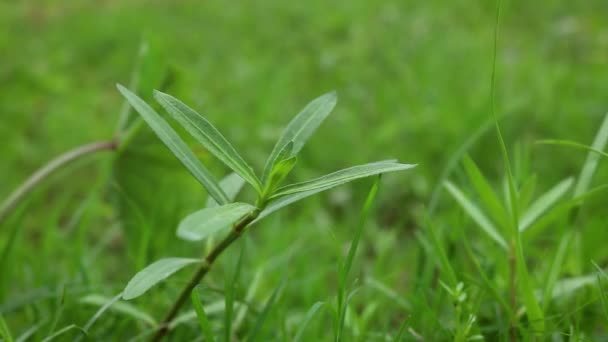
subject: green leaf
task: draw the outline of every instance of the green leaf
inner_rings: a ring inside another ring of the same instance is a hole
[[[491,215],[498,224],[503,227],[507,227],[509,223],[505,209],[498,196],[494,191],[487,180],[472,159],[467,156],[463,160],[466,173],[484,205],[487,208]]]
[[[485,233],[506,250],[508,246],[505,240],[494,226],[486,217],[480,209],[470,200],[464,195],[460,189],[450,182],[448,180],[443,184],[448,191],[463,209],[477,224]]]
[[[267,185],[266,189],[264,191],[265,197],[272,194],[280,185],[288,175],[291,171],[295,165],[297,161],[297,157],[294,156],[288,159],[283,160],[277,163],[270,174]]]
[[[544,334],[545,328],[544,316],[534,292],[534,288],[531,277],[530,277],[523,251],[520,232],[516,229],[516,257],[518,281],[524,304],[526,308],[528,319],[534,331],[534,333],[542,336]]]
[[[548,310],[554,287],[561,272],[562,266],[564,263],[567,250],[572,236],[572,232],[568,232],[564,234],[561,240],[556,254],[553,260],[549,269],[548,274],[545,281],[545,287],[543,293],[543,299],[542,303],[543,311],[546,313]]]
[[[149,314],[129,303],[117,301],[123,294],[120,295],[113,298],[109,298],[98,294],[92,294],[84,297],[79,300],[80,303],[96,306],[100,306],[101,308],[90,321],[89,319],[84,329],[88,331],[98,318],[102,314],[107,310],[122,314],[153,327],[157,326],[156,320]]]
[[[233,202],[236,197],[241,190],[245,182],[238,174],[234,173],[230,173],[219,182],[220,187],[224,192],[227,196],[229,201]],[[206,207],[208,208],[220,206],[210,195],[207,200]]]
[[[425,223],[426,229],[428,230],[435,253],[434,255],[437,259],[438,265],[445,276],[448,284],[451,288],[455,288],[459,282],[455,272],[445,251],[437,235],[435,227],[431,220],[426,216]]]
[[[0,313],[0,336],[4,341],[8,342],[12,342],[14,341],[11,334],[10,330],[4,319],[2,315]]]
[[[157,261],[149,265],[134,276],[129,282],[124,290],[122,298],[125,300],[133,299],[140,296],[152,287],[186,266],[196,263],[200,263],[201,259],[181,258],[166,258]]]
[[[292,341],[293,342],[298,342],[301,340],[306,328],[307,327],[309,323],[325,304],[324,302],[317,302],[308,310],[304,318],[299,324],[299,326],[297,332]]]
[[[543,213],[556,204],[559,199],[564,196],[574,183],[574,179],[571,177],[562,181],[537,199],[531,205],[522,216],[519,222],[519,230],[523,231],[530,227]]]
[[[195,212],[189,215],[184,219],[180,223],[177,230],[177,236],[185,240],[194,241],[199,241],[221,230],[229,227],[240,219],[257,209],[256,207],[246,203],[232,203],[218,207],[206,208]]]
[[[325,190],[340,185],[362,178],[390,172],[400,171],[410,169],[417,165],[403,164],[387,161],[381,161],[352,167],[335,172],[310,181],[294,184],[279,188],[275,194],[270,198],[276,198],[297,193],[311,191],[319,189]]]
[[[265,304],[259,316],[258,316],[252,331],[250,335],[248,336],[247,341],[253,342],[259,340],[258,336],[261,330],[265,323],[270,311],[275,303],[279,293],[284,286],[285,280],[283,280],[274,290],[269,298]]]
[[[262,198],[264,199],[273,194],[274,192],[290,172],[297,161],[297,157],[290,157],[293,149],[293,142],[289,142],[279,153],[276,159],[277,160],[265,182],[265,188],[263,192]]]
[[[170,95],[154,90],[154,98],[194,137],[207,149],[219,159],[254,187],[260,194],[262,190],[262,185],[252,169],[238,153],[222,134],[207,120],[201,115],[177,99]]]
[[[312,101],[290,122],[275,145],[266,163],[263,176],[263,182],[265,184],[275,164],[279,161],[278,156],[287,144],[293,141],[293,147],[290,157],[297,155],[307,141],[329,114],[335,106],[337,101],[337,96],[335,92],[330,92]]]
[[[191,297],[192,302],[198,319],[201,330],[206,341],[215,342],[215,337],[209,320],[201,303],[200,296],[195,288],[192,292]]]
[[[171,151],[186,167],[192,174],[207,190],[212,197],[220,204],[225,204],[229,202],[227,196],[221,189],[214,177],[210,173],[200,162],[184,142],[165,120],[140,98],[136,95],[121,85],[117,85],[118,89],[122,94],[142,117],[161,140]]]
[[[41,341],[44,342],[49,342],[53,340],[54,340],[60,336],[69,332],[72,330],[78,330],[85,334],[86,334],[86,331],[80,327],[74,324],[71,324],[67,326],[48,336]]]

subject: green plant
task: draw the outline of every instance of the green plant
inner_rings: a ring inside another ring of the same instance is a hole
[[[190,241],[201,241],[216,233],[230,229],[227,235],[203,258],[166,258],[153,263],[135,275],[127,285],[122,296],[126,300],[136,298],[161,281],[188,265],[198,265],[197,270],[169,311],[153,339],[160,340],[168,331],[169,325],[188,298],[191,292],[207,273],[217,258],[250,226],[271,213],[306,197],[358,179],[379,174],[410,169],[416,165],[398,163],[390,160],[351,167],[306,182],[283,185],[285,179],[295,165],[299,151],[335,106],[337,98],[335,93],[328,93],[312,101],[291,121],[274,147],[267,161],[261,179],[216,128],[201,115],[174,97],[159,91],[154,91],[154,97],[167,111],[178,122],[210,152],[223,162],[251,186],[258,193],[255,204],[233,202],[233,196],[228,196],[226,190],[196,158],[193,153],[166,121],[141,99],[123,86],[118,85],[118,89],[164,143],[204,187],[217,204],[192,213],[181,222],[177,230],[178,237]]]

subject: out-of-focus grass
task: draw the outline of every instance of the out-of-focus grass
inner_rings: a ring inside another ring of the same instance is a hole
[[[128,83],[142,41],[150,49],[142,65],[138,93],[150,99],[152,89],[161,87],[205,114],[259,171],[285,123],[309,100],[333,88],[340,94],[336,110],[302,152],[293,180],[303,180],[356,163],[390,157],[421,164],[408,176],[383,178],[375,221],[364,233],[353,271],[363,285],[346,317],[346,337],[357,333],[362,341],[396,334],[405,318],[412,330],[430,340],[449,339],[452,313],[447,292],[437,285],[434,261],[425,242],[423,224],[424,209],[446,163],[464,141],[488,118],[495,3],[480,1],[389,1],[299,2],[273,1],[229,3],[214,1],[3,2],[0,6],[0,22],[6,34],[0,35],[0,138],[0,197],[4,197],[33,170],[53,156],[79,144],[111,137],[122,102],[113,84]],[[116,295],[141,264],[169,255],[197,256],[200,247],[175,240],[175,228],[181,217],[202,206],[207,195],[198,192],[195,182],[146,127],[120,159],[94,158],[81,168],[64,170],[34,195],[0,230],[0,248],[11,240],[8,232],[20,227],[1,275],[2,293],[0,311],[16,336],[43,320],[49,321],[36,336],[47,334],[65,284],[66,301],[58,327],[85,324],[98,308],[80,304],[78,299],[88,294]],[[605,24],[608,2],[507,1],[502,15],[497,65],[497,110],[506,115],[502,127],[514,161],[513,170],[518,183],[536,172],[538,195],[569,175],[577,176],[586,154],[531,143],[540,138],[561,138],[590,144],[606,110],[608,30]],[[255,308],[237,329],[237,336],[247,336],[266,300],[287,274],[286,284],[266,319],[264,335],[271,330],[293,334],[308,310],[315,302],[330,300],[337,290],[336,259],[346,251],[368,184],[357,184],[302,203],[256,228],[246,239],[247,248],[236,298],[242,298],[257,271],[265,274],[252,299]],[[480,262],[500,290],[505,288],[500,251],[487,241],[449,198],[443,196],[431,220],[437,223],[437,243],[443,243],[454,270],[474,293],[481,332],[490,337],[506,334],[495,330],[509,325],[493,316],[495,306],[459,240],[464,233]],[[530,271],[540,285],[565,231],[576,229],[562,275],[577,276],[595,272],[590,260],[606,266],[605,194],[587,202],[575,226],[555,225],[525,245]],[[585,333],[589,339],[606,337],[597,291],[585,290],[551,305],[547,316],[549,331]],[[495,188],[502,188],[503,172],[497,140],[491,129],[468,151]],[[133,303],[159,319],[185,280],[179,277]],[[92,335],[107,340],[111,333],[129,337],[146,329],[146,324],[108,313],[93,328]],[[238,253],[233,251],[214,269],[207,285],[221,287],[225,271],[230,275]],[[304,339],[330,337],[324,319],[311,319]],[[196,153],[219,176],[227,171],[193,143]],[[177,332],[185,337],[198,333],[195,319]],[[216,292],[200,293],[204,306],[224,297]],[[214,328],[219,329],[222,315],[206,309]],[[461,167],[450,179],[466,185]],[[600,163],[596,183],[604,181],[608,173]],[[112,162],[107,178],[99,165]],[[386,294],[398,294],[400,302]]]

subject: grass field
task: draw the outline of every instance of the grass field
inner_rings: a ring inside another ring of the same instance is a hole
[[[183,217],[204,207],[209,195],[117,91],[116,83],[125,85],[165,116],[198,158],[219,180],[231,171],[166,113],[153,98],[153,88],[171,94],[205,115],[259,174],[283,129],[308,102],[335,89],[339,98],[336,107],[299,154],[287,183],[303,182],[349,166],[393,158],[416,168],[382,175],[374,199],[375,177],[343,185],[287,207],[254,226],[224,252],[194,292],[206,315],[197,314],[190,298],[169,327],[169,340],[266,341],[604,341],[608,340],[607,158],[586,148],[537,143],[546,139],[566,140],[604,151],[608,134],[608,34],[606,1],[504,1],[497,28],[495,2],[466,0],[299,2],[277,1],[10,1],[0,3],[0,22],[6,34],[0,35],[0,203],[47,161],[78,146],[112,139],[122,127],[138,127],[119,151],[102,151],[77,160],[45,179],[0,221],[0,341],[75,340],[121,341],[150,339],[196,269],[190,265],[132,301],[118,298],[135,273],[163,257],[201,258],[220,240],[222,234],[201,242],[183,241],[175,233]],[[246,188],[237,199],[254,204],[256,192]],[[505,151],[497,132],[493,112],[499,120]],[[495,62],[495,87],[490,86]]]

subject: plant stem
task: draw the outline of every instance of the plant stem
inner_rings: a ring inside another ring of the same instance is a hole
[[[8,198],[0,205],[0,225],[12,211],[23,199],[23,198],[56,171],[61,168],[75,161],[92,154],[103,151],[112,151],[117,149],[118,145],[116,140],[95,142],[75,148],[55,158],[39,169],[28,178],[25,182],[12,192]]]
[[[178,298],[172,306],[160,325],[158,330],[152,339],[152,341],[159,341],[163,339],[169,331],[171,322],[175,317],[181,308],[190,297],[192,290],[196,287],[209,271],[214,262],[222,253],[226,249],[241,236],[245,228],[258,217],[260,211],[256,210],[242,219],[234,225],[232,230],[229,235],[224,238],[219,244],[214,247],[204,259],[204,261],[191,279],[181,292]]]

